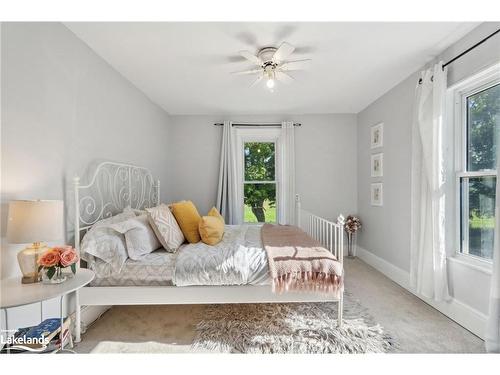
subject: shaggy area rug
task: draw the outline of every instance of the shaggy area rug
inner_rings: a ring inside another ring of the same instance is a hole
[[[192,346],[193,351],[205,351],[231,353],[380,353],[396,351],[396,344],[390,335],[386,333],[380,325],[376,324],[366,310],[346,292],[344,298],[344,322],[341,328],[337,328],[337,303],[258,304],[226,305],[210,305],[205,309],[203,319],[196,325],[197,336]]]

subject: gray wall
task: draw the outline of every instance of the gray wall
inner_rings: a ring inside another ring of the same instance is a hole
[[[330,218],[334,218],[340,213],[347,214],[356,212],[356,164],[357,157],[356,134],[356,116],[352,114],[337,114],[333,115],[256,116],[233,116],[229,115],[213,116],[173,116],[169,132],[169,143],[168,152],[170,163],[170,177],[168,183],[168,200],[193,199],[202,214],[215,204],[217,188],[222,128],[212,124],[224,120],[252,122],[278,122],[289,120],[302,123],[301,127],[296,128],[296,183],[297,191],[301,196],[303,207]]]
[[[358,245],[405,271],[410,270],[410,192],[411,140],[411,129],[415,88],[418,78],[418,71],[409,77],[381,97],[358,114],[358,211],[364,226],[359,236]],[[450,284],[453,294],[457,299],[482,312],[487,313],[487,297],[489,289],[489,278],[465,266],[450,262]],[[497,35],[449,66],[448,81],[449,86],[495,63],[500,61],[500,35]],[[371,151],[369,147],[370,127],[379,122],[384,122],[384,178],[370,178],[370,154],[378,151]],[[484,23],[442,53],[436,60],[447,61],[496,30],[500,23]],[[374,207],[370,205],[370,182],[384,181],[384,207]],[[477,280],[482,283],[471,290],[460,280]]]
[[[169,116],[98,56],[61,23],[2,23],[1,36],[2,65],[1,70],[1,119],[2,123],[1,132],[1,177],[2,239],[5,234],[7,202],[14,199],[65,199],[71,188],[69,183],[75,174],[81,174],[92,161],[106,159],[132,163],[150,168],[162,181],[167,179],[167,159],[166,146],[168,139]],[[19,271],[15,255],[22,246],[8,246],[2,240],[1,263],[2,277],[18,275]],[[10,314],[17,317],[23,314]]]
[[[358,244],[362,247],[381,257],[400,268],[409,271],[410,263],[409,247],[410,243],[410,190],[411,140],[410,126],[416,74],[395,87],[382,97],[358,114],[358,212],[363,224],[362,229],[359,233]],[[370,150],[370,127],[380,122],[384,122],[384,136],[382,148]],[[384,152],[383,178],[370,178],[370,154]],[[370,197],[370,183],[383,181],[383,207],[371,206]]]

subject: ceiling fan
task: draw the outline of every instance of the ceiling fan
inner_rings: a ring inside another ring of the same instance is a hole
[[[258,74],[258,76],[251,86],[258,84],[262,79],[266,79],[266,86],[272,91],[275,86],[275,80],[286,83],[290,83],[295,79],[286,72],[291,71],[302,70],[311,59],[287,60],[296,48],[285,41],[278,48],[270,47],[261,48],[256,55],[246,50],[240,51],[239,54],[249,61],[258,66],[258,68],[248,70],[233,72],[233,74],[244,75]]]

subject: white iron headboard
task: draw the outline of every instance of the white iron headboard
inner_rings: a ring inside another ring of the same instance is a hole
[[[160,189],[160,180],[155,181],[151,172],[145,168],[127,164],[106,161],[98,164],[88,184],[80,186],[80,179],[77,175],[74,179],[75,207],[75,247],[79,252],[80,246],[80,237],[81,231],[88,230],[95,222],[122,212],[125,207],[129,206],[133,209],[141,210],[148,207],[159,205]]]

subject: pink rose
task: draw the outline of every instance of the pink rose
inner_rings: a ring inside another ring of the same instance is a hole
[[[60,254],[60,262],[63,268],[71,265],[75,263],[79,260],[76,251],[71,247],[66,247],[66,249],[63,249]]]
[[[53,250],[57,250],[60,254],[67,250],[69,250],[73,249],[73,247],[68,245],[63,245],[65,246],[57,246],[53,248]]]

